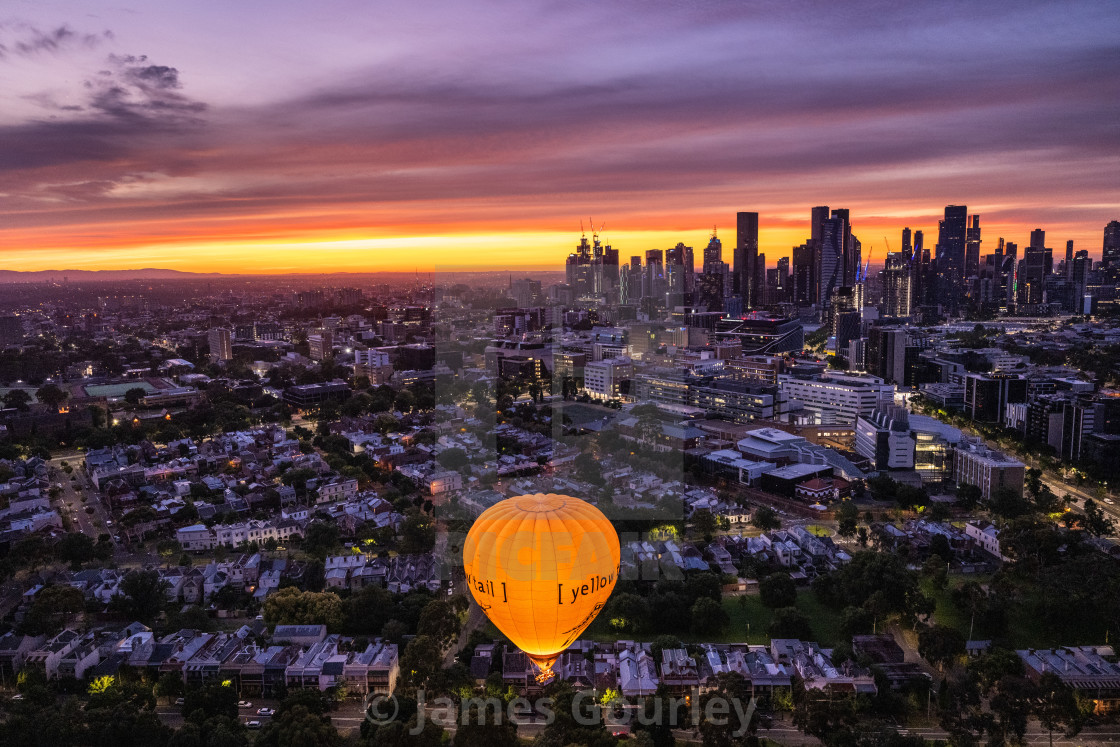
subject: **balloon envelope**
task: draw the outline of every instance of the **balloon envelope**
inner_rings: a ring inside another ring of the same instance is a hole
[[[537,494],[508,498],[487,509],[473,524],[464,543],[464,570],[472,596],[499,630],[537,662],[545,679],[557,655],[573,643],[605,605],[617,580],[620,561],[620,546],[616,531],[604,515],[592,505],[569,495]]]

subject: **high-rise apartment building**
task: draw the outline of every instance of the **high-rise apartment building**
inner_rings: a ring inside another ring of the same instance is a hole
[[[313,360],[321,361],[332,356],[333,352],[334,337],[332,331],[325,329],[321,329],[308,336],[309,353],[309,357]]]
[[[736,277],[734,290],[741,296],[744,309],[749,309],[759,304],[762,285],[758,264],[758,212],[738,212],[737,217],[736,241],[733,271]]]
[[[950,205],[945,207],[944,218],[939,224],[939,233],[936,254],[937,274],[941,282],[938,291],[942,303],[951,306],[958,305],[964,285],[967,232],[967,206]]]
[[[722,243],[713,229],[712,235],[703,253],[703,260],[702,273],[707,274],[713,273],[716,263],[722,263]]]
[[[232,330],[227,328],[215,327],[209,331],[208,337],[210,356],[211,361],[215,362],[232,360]]]
[[[965,255],[964,278],[970,278],[977,277],[979,273],[981,234],[979,215],[971,215],[966,233],[966,250]]]
[[[1120,221],[1114,220],[1105,225],[1102,254],[1102,264],[1104,268],[1109,270],[1120,268]]]
[[[882,275],[883,281],[883,298],[882,315],[889,317],[909,317],[911,312],[911,292],[913,279],[911,273],[911,268],[905,252],[898,253],[892,252],[887,255]]]

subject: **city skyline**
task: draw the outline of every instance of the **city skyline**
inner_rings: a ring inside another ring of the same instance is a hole
[[[1056,251],[1069,239],[1099,260],[1103,226],[1117,218],[1117,116],[1120,82],[1114,74],[1116,17],[1104,3],[973,8],[801,5],[740,8],[711,4],[657,10],[629,3],[448,6],[441,11],[337,3],[331,17],[291,4],[126,9],[63,3],[20,6],[0,22],[0,69],[7,80],[0,117],[0,244],[6,270],[167,268],[203,272],[278,273],[318,271],[554,269],[577,242],[581,215],[606,223],[604,237],[624,258],[684,243],[701,251],[714,224],[724,239],[724,261],[731,263],[736,212],[758,212],[758,250],[771,266],[807,238],[812,205],[844,205],[877,267],[906,227],[934,236],[945,205],[962,204],[983,217],[985,255],[1000,236],[1026,247],[1031,229],[1045,228]]]

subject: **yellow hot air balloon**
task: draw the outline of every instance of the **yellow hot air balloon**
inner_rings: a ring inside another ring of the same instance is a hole
[[[524,651],[539,670],[538,681],[547,682],[557,657],[577,639],[607,602],[617,580],[620,564],[620,544],[613,526],[597,508],[575,497],[552,494],[535,494],[509,498],[485,510],[473,524],[464,543],[464,570],[472,596],[499,630]]]

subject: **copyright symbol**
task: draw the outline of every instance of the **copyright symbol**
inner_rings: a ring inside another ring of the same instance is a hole
[[[392,722],[396,717],[399,711],[399,704],[394,695],[373,694],[365,700],[365,720],[376,726],[380,726]]]

